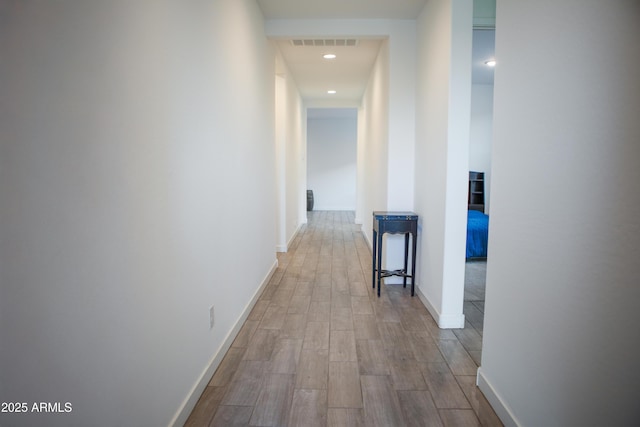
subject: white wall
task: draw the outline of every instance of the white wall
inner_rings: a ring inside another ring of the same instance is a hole
[[[1,297],[0,302],[0,400],[4,402],[71,402],[73,413],[2,415],[3,426],[111,426],[120,425],[161,426],[182,421],[182,403],[204,386],[221,347],[275,264],[274,76],[273,54],[264,36],[260,11],[254,1],[178,2],[89,2],[72,1],[12,3],[3,8],[0,30],[0,129],[0,216]],[[215,304],[215,327],[209,331],[209,305]],[[241,237],[251,235],[250,245]]]
[[[306,223],[306,140],[305,136],[306,122],[306,113],[294,79],[291,75],[280,53],[276,54],[276,155],[276,174],[278,203],[276,232],[277,236],[277,251],[286,252],[289,246],[301,224]]]
[[[314,193],[314,210],[355,210],[356,202],[357,132],[357,117],[355,109],[352,118],[329,117],[325,118],[316,118],[308,117],[307,124],[307,150],[308,166],[307,170],[308,186]]]
[[[388,149],[386,154],[388,158],[388,210],[399,211],[411,210],[414,205],[414,160],[416,137],[416,115],[415,111],[416,99],[415,89],[416,79],[416,20],[391,21],[389,28],[389,75],[388,86],[389,120]],[[403,250],[392,250],[391,253],[398,254],[397,260],[403,260]],[[401,243],[404,239],[400,236],[396,236]],[[402,243],[396,249],[402,248]]]
[[[368,82],[358,115],[358,203],[356,213],[356,222],[363,224],[362,231],[370,246],[372,245],[372,211],[398,210],[407,211],[412,209],[411,200],[406,193],[413,185],[402,187],[402,180],[391,178],[392,170],[404,177],[406,171],[399,172],[402,157],[407,165],[413,164],[411,150],[407,151],[409,144],[400,134],[393,145],[391,141],[391,109],[393,108],[390,101],[392,64],[390,55],[391,49],[391,40],[384,40],[382,44]],[[402,266],[404,251],[404,237],[389,234],[384,237],[382,266],[386,269],[396,269]],[[386,278],[386,283],[401,283],[401,279],[397,277]],[[396,117],[395,129],[396,135],[402,131]],[[397,152],[391,156],[391,144]],[[399,55],[398,62],[410,66],[400,59],[403,55]],[[402,120],[410,120],[413,115],[413,110],[410,117]],[[410,47],[416,40],[411,40]],[[402,96],[402,89],[398,96]],[[395,162],[390,161],[393,156]],[[400,41],[396,40],[396,46]],[[406,105],[401,107],[407,109]]]
[[[278,73],[278,64],[282,63],[281,55],[277,54],[276,59],[275,94],[275,148],[276,170],[276,188],[277,200],[276,223],[276,250],[279,252],[287,252],[288,244],[286,229],[287,216],[286,167],[286,160],[287,136],[286,132],[287,124],[287,83],[285,75]]]
[[[387,178],[388,164],[386,160],[386,154],[388,150],[388,110],[389,44],[386,40],[381,43],[380,49],[370,76],[361,106],[358,111],[358,151],[357,155],[358,173],[356,222],[363,224],[362,231],[370,243],[372,236],[372,211],[377,210],[386,210],[387,202],[388,183]]]
[[[418,252],[418,291],[429,310],[440,326],[444,328],[460,328],[464,326],[463,304],[468,178],[471,80],[472,1],[428,0],[418,20],[418,74],[416,119],[415,182],[415,210],[420,216],[420,238]]]
[[[636,77],[640,62],[640,50],[633,48],[640,38],[640,5],[636,2],[563,1],[542,0],[535,2],[497,2],[497,9],[495,101],[493,156],[492,215],[488,265],[482,365],[479,376],[481,386],[508,425],[535,426],[628,426],[639,424],[640,376],[637,360],[640,347],[636,328],[640,323],[638,269],[640,230],[640,170],[637,163],[640,158],[640,80]]]
[[[491,178],[491,154],[493,131],[493,85],[473,84],[472,86],[471,105],[469,151],[469,170],[474,171],[485,172],[485,213],[490,214]]]

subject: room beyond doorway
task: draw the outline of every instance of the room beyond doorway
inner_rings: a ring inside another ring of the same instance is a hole
[[[335,211],[355,211],[356,207],[357,149],[357,108],[308,108],[307,113],[307,184],[308,190],[312,190],[314,195],[314,205],[316,210]]]

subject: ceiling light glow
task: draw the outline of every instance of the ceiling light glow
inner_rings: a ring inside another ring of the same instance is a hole
[[[331,53],[326,53],[328,54],[324,54],[323,57],[325,59],[335,59],[337,56],[336,55]]]
[[[335,94],[338,92],[335,90],[328,90],[327,93],[330,94]]]
[[[494,59],[490,59],[486,61],[485,60],[485,64],[490,67],[495,67],[496,63],[496,60]]]

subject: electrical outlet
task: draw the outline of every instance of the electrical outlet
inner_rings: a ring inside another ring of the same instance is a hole
[[[214,325],[214,306],[212,305],[209,309],[209,313],[210,329],[212,329]]]

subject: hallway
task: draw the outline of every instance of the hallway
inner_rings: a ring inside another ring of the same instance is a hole
[[[371,284],[371,253],[351,212],[314,211],[308,213],[309,222],[298,233],[288,253],[278,254],[279,266],[216,372],[187,422],[186,426],[423,426],[498,426],[502,425],[482,394],[475,385],[478,355],[465,349],[464,331],[440,330],[417,297],[411,297],[409,290],[397,285],[385,286],[380,298],[375,297]]]

